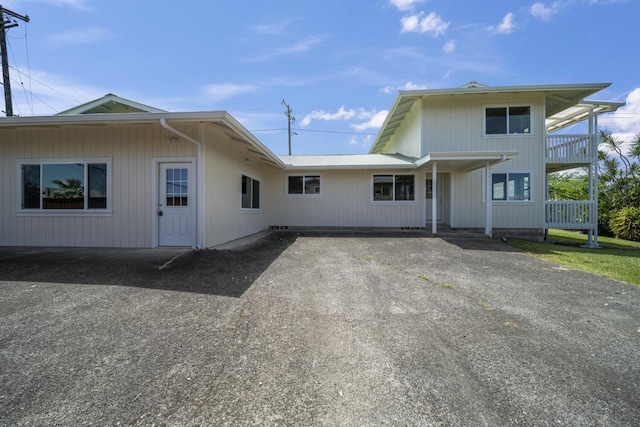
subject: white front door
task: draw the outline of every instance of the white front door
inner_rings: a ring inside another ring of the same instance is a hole
[[[196,224],[195,176],[193,163],[160,163],[159,172],[158,225],[158,246],[185,246],[190,247],[195,246]]]
[[[431,223],[433,214],[432,208],[434,206],[432,205],[434,197],[433,192],[433,181],[431,178],[427,178],[425,187],[426,199],[426,221]],[[437,177],[436,205],[437,216],[436,221],[442,221],[442,211],[443,201],[442,196],[443,182],[442,175],[438,174]]]

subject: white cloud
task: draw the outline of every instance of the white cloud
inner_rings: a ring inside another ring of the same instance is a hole
[[[313,111],[305,116],[301,122],[300,121],[300,126],[304,127],[309,125],[313,120],[322,120],[326,121],[343,120],[347,120],[352,118],[356,116],[357,112],[353,109],[346,110],[344,106],[341,106],[337,112],[333,113],[322,111]]]
[[[368,121],[359,124],[351,125],[355,130],[359,132],[370,129],[379,129],[382,125],[388,114],[388,110],[380,110],[382,111],[375,112]]]
[[[390,3],[401,11],[405,11],[413,9],[417,3],[421,3],[423,1],[421,0],[390,0]]]
[[[253,57],[246,59],[250,62],[260,62],[269,60],[281,56],[285,56],[295,54],[304,53],[309,51],[324,41],[326,37],[318,36],[311,36],[306,39],[287,46],[267,50],[264,52]]]
[[[99,43],[114,37],[114,34],[108,30],[100,28],[90,28],[86,29],[76,30],[51,35],[49,38],[49,43],[57,45],[82,45]]]
[[[254,32],[258,34],[273,35],[280,35],[284,33],[286,29],[290,26],[291,22],[289,21],[279,23],[275,24],[269,24],[257,25],[250,27]]]
[[[16,84],[12,84],[14,107],[14,114],[25,116],[36,115],[51,115],[103,96],[109,92],[104,89],[86,85],[79,82],[70,81],[65,77],[33,69],[30,74],[31,81],[24,75],[17,74],[16,70],[11,70],[12,81],[24,81],[24,85],[33,95]]]
[[[227,99],[240,94],[256,91],[257,87],[253,85],[243,85],[231,83],[223,83],[221,84],[214,84],[208,85],[205,89],[211,100],[217,102]]]
[[[529,11],[531,15],[538,19],[545,20],[549,20],[552,16],[558,12],[558,2],[553,3],[549,8],[544,3],[540,2],[535,2],[531,7]]]
[[[456,47],[456,40],[454,39],[450,39],[443,47],[443,49],[445,53],[452,53],[455,51]]]
[[[427,89],[427,87],[423,85],[416,84],[410,81],[406,83],[403,89],[404,90],[423,90]]]
[[[384,93],[389,94],[404,90],[404,91],[417,90],[423,90],[427,89],[427,86],[414,83],[412,81],[406,82],[405,85],[397,87],[393,87],[389,86],[383,88],[382,91]]]
[[[508,34],[514,31],[516,27],[513,21],[513,13],[509,12],[504,17],[501,23],[497,26],[491,26],[487,29],[491,32],[498,34]]]
[[[425,16],[423,12],[418,13],[420,14],[404,16],[401,20],[401,32],[407,32],[430,33],[435,37],[442,35],[446,32],[450,24],[449,22],[445,22],[436,12],[432,12]]]
[[[624,140],[629,141],[640,133],[640,86],[630,92],[626,99],[626,104],[615,112],[603,116],[600,120],[602,123],[601,128],[606,128],[616,135]]]
[[[352,124],[351,127],[355,130],[359,132],[369,129],[375,129],[380,127],[384,121],[388,112],[387,110],[377,111],[375,110],[369,111],[362,108],[356,109],[348,109],[342,106],[335,112],[329,112],[321,110],[315,110],[305,116],[300,123],[300,127],[306,127],[314,120],[333,121],[356,120],[362,121],[360,123]]]

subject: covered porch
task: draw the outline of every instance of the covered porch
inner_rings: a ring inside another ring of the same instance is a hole
[[[583,230],[588,232],[588,247],[598,247],[598,114],[614,111],[625,103],[583,100],[570,108],[557,112],[546,119],[547,132],[545,152],[545,170],[547,177],[544,216],[544,226],[545,230],[552,228],[571,230]],[[549,188],[548,175],[555,172],[567,171],[580,168],[584,169],[587,175],[588,185],[588,200],[551,200],[549,196]],[[553,134],[551,133],[584,121],[587,122],[588,131],[584,134]]]
[[[485,172],[483,185],[487,195],[491,195],[492,183],[492,167],[497,164],[510,160],[519,154],[517,151],[509,151],[493,152],[486,151],[484,152],[442,152],[430,153],[416,161],[416,165],[425,171],[426,176],[430,178],[432,185],[432,194],[438,194],[438,189],[441,184],[439,181],[439,172],[471,172],[483,168]],[[484,234],[491,237],[492,235],[493,221],[492,204],[491,197],[486,197],[486,201],[485,205],[486,211],[484,230]],[[437,219],[438,218],[437,203],[431,203],[431,211],[429,216],[425,211],[425,222],[428,222],[426,218],[431,218],[431,230],[432,234],[438,234],[439,227]]]

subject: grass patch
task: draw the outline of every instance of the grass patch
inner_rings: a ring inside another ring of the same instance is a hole
[[[529,253],[539,258],[562,265],[607,277],[640,286],[640,242],[633,242],[607,237],[599,237],[598,241],[601,249],[581,248],[587,241],[587,235],[565,230],[549,230],[549,236],[555,243],[551,244],[514,239],[509,242],[511,246]]]

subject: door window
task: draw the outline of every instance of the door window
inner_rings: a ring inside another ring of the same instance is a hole
[[[188,169],[184,168],[172,168],[166,170],[166,206],[188,206]]]

